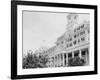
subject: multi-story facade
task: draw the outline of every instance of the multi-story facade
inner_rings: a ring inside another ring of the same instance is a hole
[[[84,21],[80,24],[77,23],[78,15],[76,14],[69,14],[67,17],[68,20],[66,32],[61,36],[57,39],[56,44],[56,45],[49,49],[48,48],[48,52],[47,50],[49,60],[47,64],[48,67],[55,67],[68,66],[69,61],[70,59],[78,56],[80,59],[84,59],[86,63],[83,65],[89,65],[89,50],[90,44],[89,46],[90,42],[89,38],[90,30],[89,32],[90,28],[90,24],[89,21]]]

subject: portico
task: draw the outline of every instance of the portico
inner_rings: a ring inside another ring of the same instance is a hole
[[[60,53],[54,56],[50,57],[50,66],[48,67],[67,67],[68,65],[68,61],[72,58],[79,57],[81,59],[85,59],[83,60],[87,63],[84,65],[87,65],[89,61],[89,57],[88,59],[89,55],[89,48],[83,48],[85,49],[81,49],[70,52],[66,52],[68,51]]]

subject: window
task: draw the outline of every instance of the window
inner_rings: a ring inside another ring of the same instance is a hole
[[[66,45],[68,46],[66,47],[71,47],[72,45],[72,43],[70,43]]]
[[[82,32],[80,32],[80,35],[82,35]]]
[[[80,36],[81,35],[85,34],[85,31],[81,31],[83,32],[80,32]]]
[[[80,30],[80,26],[76,29],[79,30]]]
[[[74,37],[75,38],[79,36],[79,32],[78,34],[75,34]]]
[[[72,43],[70,43],[69,46],[72,46]]]
[[[72,53],[68,53],[68,58],[71,58],[72,57]]]
[[[80,43],[80,39],[78,39],[78,43]]]
[[[75,45],[76,45],[76,40],[72,43]]]
[[[74,57],[75,55],[76,57],[79,55],[79,51],[75,51],[74,53]]]
[[[85,37],[83,37],[82,36],[81,41],[85,41]]]
[[[76,38],[76,35],[74,35],[74,38]]]
[[[88,48],[84,48],[86,49],[81,50],[82,54],[83,57],[84,55],[85,57],[86,53],[88,53]]]
[[[76,36],[77,38],[79,36],[79,32]]]
[[[73,55],[77,57],[79,53],[76,53]]]
[[[70,38],[70,41],[72,41],[72,38]]]
[[[67,46],[68,48],[68,43]]]
[[[82,51],[82,56],[85,56],[85,51]]]
[[[65,52],[64,57],[66,60],[66,54]]]
[[[73,40],[71,39],[73,38],[68,38],[67,40],[68,42]]]

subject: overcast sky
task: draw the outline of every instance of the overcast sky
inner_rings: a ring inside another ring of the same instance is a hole
[[[62,35],[66,30],[67,18],[65,17],[69,14],[67,13],[58,13],[42,12],[34,12],[24,11],[23,14],[23,53],[26,54],[28,50],[32,49],[30,50],[34,51],[39,48],[43,46],[48,47],[53,47],[51,46],[55,45],[55,43],[58,37]],[[86,15],[82,14],[79,14],[79,20],[78,20],[80,24],[83,20],[89,20],[89,15],[85,14]]]

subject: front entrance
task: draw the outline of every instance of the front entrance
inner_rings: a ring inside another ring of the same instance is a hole
[[[89,49],[87,48],[83,49],[82,48],[81,53],[82,59],[84,59],[86,64],[84,65],[89,65]]]

